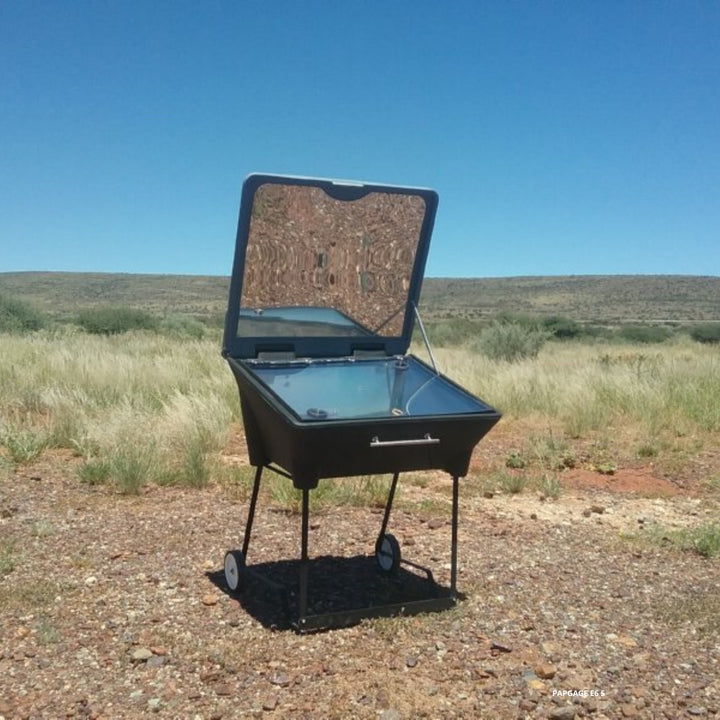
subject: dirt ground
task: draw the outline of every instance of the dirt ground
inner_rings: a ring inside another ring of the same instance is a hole
[[[692,482],[692,473],[656,477],[651,467],[620,468],[612,477],[583,466],[563,471],[559,498],[541,500],[536,491],[488,497],[469,479],[460,486],[459,585],[463,597],[456,607],[441,613],[365,621],[352,627],[301,636],[284,626],[277,597],[252,580],[241,601],[231,596],[223,583],[222,564],[226,550],[238,547],[248,503],[224,486],[198,490],[153,486],[134,497],[119,496],[111,488],[80,485],[75,473],[78,459],[56,452],[29,466],[0,469],[0,717],[9,718],[365,718],[676,718],[720,715],[720,560],[677,549],[671,538],[676,529],[717,521],[718,497]],[[404,568],[396,581],[379,578],[372,555],[382,516],[377,508],[344,506],[321,509],[310,517],[311,601],[315,609],[366,603],[368,596],[396,597],[418,581],[418,574]],[[407,560],[431,568],[439,584],[449,584],[449,479],[432,475],[424,486],[404,482],[390,524]],[[300,540],[300,519],[261,496],[248,560],[293,585]],[[507,452],[507,437],[483,442],[474,463],[481,474],[488,457]]]

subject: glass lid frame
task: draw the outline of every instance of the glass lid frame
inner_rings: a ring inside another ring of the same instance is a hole
[[[365,353],[404,354],[409,346],[437,207],[438,195],[431,189],[280,175],[254,174],[247,177],[243,185],[223,344],[223,355],[238,358],[254,358],[282,352],[297,357],[339,357]]]

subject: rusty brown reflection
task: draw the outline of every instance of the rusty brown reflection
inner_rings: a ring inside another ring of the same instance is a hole
[[[335,308],[369,330],[388,337],[400,335],[415,256],[425,212],[425,200],[416,195],[374,192],[352,202],[334,199],[317,186],[270,184],[261,185],[254,195],[241,298],[241,308],[250,309],[296,306]]]

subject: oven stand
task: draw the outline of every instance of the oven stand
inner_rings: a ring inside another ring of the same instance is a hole
[[[355,624],[364,619],[402,615],[408,616],[426,612],[438,612],[455,606],[458,600],[457,585],[457,569],[459,478],[453,475],[452,515],[451,524],[451,567],[450,592],[440,593],[442,589],[436,582],[430,570],[407,560],[401,559],[398,541],[387,530],[398,481],[400,473],[394,472],[386,503],[381,527],[376,544],[376,557],[381,570],[388,574],[394,574],[401,563],[423,572],[430,582],[434,592],[433,596],[425,599],[317,614],[308,615],[309,560],[309,488],[302,488],[301,529],[301,548],[298,578],[299,587],[297,619],[293,620],[290,613],[287,587],[268,578],[266,574],[255,570],[246,563],[262,474],[265,468],[292,480],[289,473],[273,465],[259,465],[256,470],[241,552],[231,551],[226,554],[225,565],[225,578],[231,592],[240,592],[243,588],[243,575],[247,573],[280,594],[284,613],[294,629],[300,633]]]

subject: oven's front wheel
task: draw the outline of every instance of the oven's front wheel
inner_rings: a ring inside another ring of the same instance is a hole
[[[228,587],[233,593],[238,592],[242,589],[245,567],[245,560],[242,551],[238,550],[234,550],[226,553],[224,563],[224,570],[225,580]]]
[[[378,565],[381,571],[385,573],[392,574],[396,573],[399,568],[401,561],[401,557],[400,544],[393,534],[386,533],[377,541],[375,554]]]

